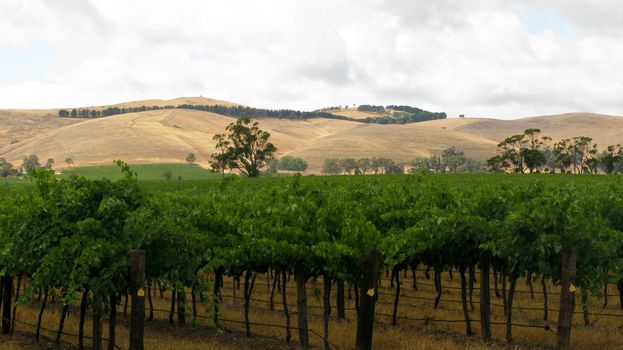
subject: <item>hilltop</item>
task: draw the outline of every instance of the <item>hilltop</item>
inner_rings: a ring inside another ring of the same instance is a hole
[[[511,120],[502,120],[483,118],[452,118],[405,124],[365,124],[354,121],[325,118],[314,118],[299,120],[264,118],[259,120],[261,128],[270,132],[272,141],[278,148],[278,156],[290,155],[304,158],[309,164],[309,172],[319,172],[325,159],[332,157],[387,157],[399,162],[407,162],[418,156],[429,156],[453,145],[470,156],[483,159],[493,155],[498,142],[508,136],[521,132],[527,128],[540,128],[543,134],[550,136],[555,140],[582,135],[593,137],[598,145],[618,144],[623,140],[623,117],[589,113],[570,113],[553,116],[543,116]],[[168,163],[183,162],[189,152],[195,153],[200,164],[205,166],[214,148],[213,134],[222,132],[235,118],[205,111],[182,109],[166,109],[123,114],[93,119],[59,118],[56,110],[0,110],[0,156],[18,165],[26,154],[37,154],[40,159],[55,158],[57,166],[62,167],[65,157],[73,157],[76,166],[110,164],[116,158],[132,163]],[[151,100],[122,103],[114,106],[169,105],[183,104],[236,106],[240,104],[200,97],[169,100]],[[358,116],[355,110],[342,110],[338,112]]]

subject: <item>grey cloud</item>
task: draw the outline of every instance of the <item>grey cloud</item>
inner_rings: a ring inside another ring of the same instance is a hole
[[[202,1],[164,2],[111,0],[104,2],[67,0],[51,2],[42,1],[0,2],[0,13],[16,13],[0,23],[0,46],[39,40],[51,43],[59,53],[56,64],[47,68],[43,80],[0,86],[3,107],[14,107],[28,102],[30,93],[39,95],[30,107],[51,107],[50,103],[93,105],[136,98],[158,98],[179,94],[212,96],[265,107],[310,109],[344,103],[406,103],[446,111],[450,114],[475,111],[503,117],[515,117],[530,112],[589,110],[622,114],[623,72],[617,68],[623,60],[623,47],[619,43],[623,33],[622,8],[618,1],[544,0],[509,1],[489,0],[441,0],[431,1],[393,0],[321,0],[312,2],[300,0],[206,2]],[[556,30],[530,31],[522,15],[543,12],[562,20],[578,34],[571,36]]]

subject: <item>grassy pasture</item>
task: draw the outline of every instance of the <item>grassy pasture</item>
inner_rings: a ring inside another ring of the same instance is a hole
[[[220,178],[219,174],[216,174],[206,169],[196,165],[180,164],[138,164],[136,165],[130,165],[131,169],[137,173],[139,181],[150,181],[161,180],[165,181],[163,174],[168,171],[172,176],[172,180],[203,180]],[[109,166],[97,166],[81,167],[65,170],[61,175],[67,177],[73,174],[91,179],[107,178],[111,180],[115,180],[120,179],[122,175],[120,169],[114,164]]]

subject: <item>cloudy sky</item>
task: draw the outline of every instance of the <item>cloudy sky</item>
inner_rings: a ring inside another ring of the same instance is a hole
[[[623,3],[619,0],[534,0],[512,1],[490,0],[352,0],[144,1],[1,0],[0,9],[0,108],[34,108],[88,106],[140,99],[203,95],[259,107],[306,109],[348,104],[407,104],[449,114],[509,118],[577,111],[587,111],[623,115]]]

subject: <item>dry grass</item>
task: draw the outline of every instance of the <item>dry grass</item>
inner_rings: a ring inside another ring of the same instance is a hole
[[[529,128],[540,128],[543,134],[551,136],[555,140],[582,135],[593,137],[599,146],[620,143],[623,138],[623,118],[589,113],[573,113],[555,116],[527,118],[509,121],[479,118],[457,118],[399,125],[364,124],[356,122],[327,119],[312,119],[304,121],[277,119],[260,119],[260,127],[272,134],[271,140],[278,148],[278,156],[290,155],[304,158],[309,163],[309,173],[319,173],[325,159],[335,157],[340,158],[387,157],[399,162],[409,162],[416,157],[432,155],[453,146],[464,151],[469,156],[484,159],[493,155],[500,140]],[[183,163],[187,154],[191,152],[197,156],[199,164],[206,166],[214,149],[213,134],[224,132],[225,126],[236,119],[196,110],[160,110],[120,115],[92,120],[75,120],[60,118],[50,111],[0,111],[0,156],[18,165],[26,154],[37,154],[40,159],[55,158],[57,167],[62,167],[65,157],[72,157],[76,166],[110,164],[115,159],[122,159],[131,163]],[[229,103],[202,98],[181,98],[167,101],[155,100],[133,102],[119,105],[132,106],[146,104],[174,104],[187,103],[200,104]],[[341,112],[363,117],[367,113],[349,109]],[[11,145],[11,141],[21,141]]]
[[[85,122],[85,119],[62,118],[58,117],[58,113],[59,109],[24,109],[20,110],[10,109],[0,109],[0,147],[16,142],[32,138],[36,136],[44,134],[49,131],[69,125]],[[213,105],[236,106],[240,104],[230,102],[202,97],[181,97],[170,100],[158,100],[158,99],[134,101],[112,105],[98,106],[82,106],[82,108],[101,110],[110,107],[119,107],[121,108],[147,106],[175,106],[184,104],[197,105]],[[78,106],[64,107],[70,109]]]
[[[16,142],[25,141],[37,135],[40,135],[50,131],[80,122],[80,120],[59,118],[56,110],[0,110],[0,148]]]
[[[460,299],[459,290],[447,287],[458,287],[458,275],[451,282],[444,273],[444,291],[439,309],[435,310],[431,301],[407,298],[411,296],[430,298],[435,297],[432,288],[422,275],[417,276],[420,283],[418,292],[412,289],[410,276],[403,283],[398,315],[414,318],[429,317],[430,323],[400,319],[397,326],[390,326],[391,318],[379,314],[391,314],[394,290],[389,289],[389,280],[383,280],[381,294],[376,308],[377,318],[373,340],[375,349],[428,349],[457,350],[502,349],[548,349],[554,345],[555,333],[539,328],[513,327],[514,344],[508,346],[504,340],[505,325],[492,325],[494,342],[490,344],[483,344],[478,336],[479,323],[471,323],[476,334],[473,338],[464,336],[464,323],[446,323],[433,321],[442,319],[462,320],[461,304],[450,301]],[[284,344],[285,329],[279,328],[251,325],[253,336],[248,340],[244,335],[244,325],[224,322],[226,332],[216,331],[209,319],[200,318],[193,323],[188,299],[187,312],[188,326],[182,329],[168,324],[168,312],[155,312],[156,321],[147,323],[145,334],[146,349],[255,349],[259,350],[289,348]],[[588,327],[582,326],[582,315],[577,313],[572,334],[573,349],[579,350],[600,349],[623,349],[623,335],[620,330],[623,311],[614,305],[604,310],[596,300],[592,300],[591,312],[616,314],[621,317],[591,316],[592,324]],[[337,321],[334,308],[330,326],[330,340],[341,349],[353,349],[356,329],[356,324],[352,301],[347,300],[347,321]],[[285,325],[285,318],[281,309],[281,296],[275,295],[275,311],[268,311],[268,303],[256,301],[251,302],[250,320],[254,322]],[[310,279],[308,295],[310,319],[309,328],[322,335],[322,300],[314,290],[322,288],[320,280],[316,286]],[[232,296],[233,284],[227,279],[223,290],[224,300],[221,318],[240,321],[244,319],[241,299],[237,299],[234,305]],[[31,337],[21,335],[13,338],[2,338],[0,349],[38,349],[42,347],[34,343]],[[542,312],[514,309],[513,323],[543,325]],[[517,293],[515,307],[542,307],[540,290],[535,283],[535,300],[531,300],[529,293]],[[268,300],[270,292],[264,275],[258,277],[252,298]],[[119,314],[117,332],[118,343],[124,348],[128,341],[127,319]],[[32,323],[36,320],[37,304],[18,308],[18,319]],[[50,308],[44,317],[44,327],[55,329],[59,318],[58,308]],[[66,331],[76,333],[78,325],[77,307],[72,307],[73,311],[66,323]],[[165,292],[165,298],[154,297],[155,309],[168,310],[170,303],[169,295]],[[493,306],[492,322],[503,322],[502,307]],[[292,280],[288,286],[288,304],[295,304],[294,286]],[[313,347],[322,349],[322,339],[310,333],[310,340]],[[558,296],[551,293],[549,307],[557,310]],[[296,326],[296,306],[290,306],[292,325]],[[76,337],[63,336],[69,346],[77,342]],[[18,325],[18,332],[34,332],[31,328]],[[210,317],[205,307],[199,307],[199,315]],[[518,290],[528,291],[526,283],[518,283]],[[478,304],[470,317],[478,318]],[[550,311],[550,320],[556,320],[558,314]],[[292,330],[293,342],[297,343],[297,331]],[[501,304],[502,300],[493,297],[492,303]],[[478,293],[475,289],[474,301],[478,301]],[[90,334],[90,320],[85,333]],[[555,287],[550,285],[548,290],[555,291]],[[243,295],[241,290],[236,292],[238,296]]]

